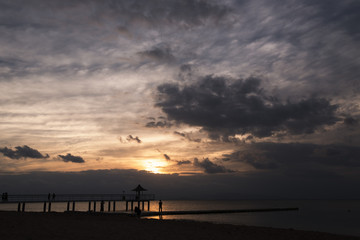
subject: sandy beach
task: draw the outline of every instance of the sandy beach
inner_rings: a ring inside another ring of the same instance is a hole
[[[75,239],[79,240],[98,239],[183,239],[240,239],[244,240],[269,239],[285,240],[294,239],[335,240],[360,239],[360,237],[343,236],[324,233],[293,230],[291,229],[279,229],[259,227],[227,225],[225,224],[215,224],[202,222],[171,220],[139,219],[134,217],[116,214],[102,214],[98,213],[94,214],[82,213],[43,213],[27,212],[23,213],[13,212],[0,212],[0,233],[1,239],[35,239],[39,240],[46,239]]]

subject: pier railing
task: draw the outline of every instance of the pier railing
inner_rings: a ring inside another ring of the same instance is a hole
[[[75,201],[77,202],[100,201],[147,201],[156,199],[154,194],[143,194],[139,195],[131,194],[58,194],[54,195],[50,194],[51,195],[45,194],[40,194],[38,195],[8,195],[6,199],[1,199],[0,203],[7,203],[30,202],[34,203],[39,202],[71,202]]]

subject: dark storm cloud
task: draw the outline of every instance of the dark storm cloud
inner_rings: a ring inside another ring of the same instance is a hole
[[[270,11],[259,12],[259,18],[267,17],[271,15],[274,17],[265,22],[259,22],[259,25],[254,27],[253,38],[250,40],[258,40],[265,37],[270,37],[271,40],[280,41],[285,40],[294,44],[301,44],[301,48],[305,42],[302,40],[312,40],[306,44],[313,44],[312,39],[308,39],[308,33],[313,34],[312,38],[316,38],[318,36],[315,32],[311,32],[316,28],[325,31],[331,30],[336,31],[340,29],[350,36],[358,38],[359,29],[357,28],[357,24],[360,19],[358,12],[360,9],[360,4],[357,0],[343,1],[330,0],[325,2],[319,1],[304,0],[293,2],[289,1],[285,2],[281,1],[271,1],[271,2],[259,0],[255,1],[243,1],[245,2],[252,3],[260,9],[264,7]],[[294,21],[281,27],[271,24],[277,24],[290,18]],[[257,17],[253,18],[248,17],[249,24],[252,21],[260,21]],[[312,48],[312,50],[320,50],[323,46],[317,45],[318,49]],[[324,39],[329,39],[333,36],[324,36]],[[261,5],[265,2],[267,3],[262,6]],[[276,10],[280,14],[276,14]],[[320,39],[318,39],[319,44]]]
[[[121,138],[123,137],[119,137],[119,141],[122,143],[129,143],[131,142],[142,143],[141,139],[137,136],[128,135],[126,138],[126,139]]]
[[[4,69],[6,70],[1,73],[0,79],[7,80],[8,80],[14,77],[19,77],[29,75],[27,74],[37,73],[41,72],[38,63],[30,62],[26,60],[19,58],[1,58],[0,56],[0,68]]]
[[[235,80],[222,77],[206,76],[198,82],[182,86],[175,84],[163,84],[158,87],[158,99],[156,106],[161,108],[168,118],[175,121],[193,126],[200,126],[209,133],[210,137],[215,138],[221,138],[225,141],[231,141],[231,137],[237,134],[251,134],[260,138],[270,136],[280,131],[285,131],[290,135],[313,133],[318,128],[327,125],[335,124],[338,119],[335,115],[337,106],[331,104],[328,100],[320,98],[313,98],[303,99],[296,102],[282,102],[275,97],[266,95],[265,91],[260,87],[261,79],[255,78],[239,79]]]
[[[167,154],[163,154],[164,158],[168,161],[172,160],[171,159]]]
[[[230,12],[230,9],[224,5],[212,3],[208,1],[198,0],[189,0],[183,1],[169,0],[154,0],[150,1],[144,0],[136,0],[132,1],[105,1],[109,12],[117,15],[123,14],[125,18],[132,18],[138,20],[146,21],[148,23],[157,25],[166,23],[179,24],[183,25],[184,27],[202,24],[207,20],[219,21]]]
[[[316,6],[319,12],[317,13],[318,17],[322,22],[322,24],[328,24],[332,23],[337,27],[341,28],[354,37],[359,38],[360,36],[358,35],[360,31],[358,27],[358,24],[360,20],[359,12],[360,10],[360,1],[343,1],[329,0],[325,2],[321,1],[316,1],[306,0],[303,2],[311,7]]]
[[[174,131],[174,134],[177,135],[178,135],[185,138],[187,140],[192,142],[196,142],[200,143],[201,141],[201,139],[199,138],[195,138],[191,137],[191,134],[184,132],[182,132]]]
[[[182,137],[186,137],[186,135],[187,134],[183,133],[177,131],[174,131],[174,134],[178,135]]]
[[[170,47],[162,46],[157,46],[149,50],[137,53],[144,57],[146,57],[152,60],[164,63],[168,63],[168,64],[172,63],[176,60],[174,56],[171,52],[171,51]]]
[[[207,158],[206,158],[203,160],[202,161],[197,158],[194,158],[193,166],[199,167],[203,169],[205,173],[212,174],[221,173],[225,173],[234,172],[234,171],[227,169],[224,166],[218,165],[214,163]]]
[[[238,151],[228,155],[224,155],[224,160],[229,161],[235,161],[244,162],[252,166],[257,169],[280,169],[288,171],[293,171],[304,172],[312,170],[325,171],[330,167],[335,169],[339,168],[360,168],[360,147],[340,145],[323,145],[299,143],[276,143],[264,142],[262,143],[257,143],[249,144],[246,150]],[[342,172],[338,169],[339,173]]]
[[[133,142],[134,141],[138,143],[141,143],[142,142],[138,136],[134,137],[131,135],[127,135],[129,136],[125,139],[129,142]]]
[[[177,165],[181,166],[179,165],[185,165],[193,163],[189,160],[179,160],[181,161],[177,161]]]
[[[346,117],[344,120],[344,124],[347,126],[353,126],[358,124],[358,120],[357,120],[352,117]]]
[[[239,32],[246,32],[241,40],[242,44],[249,46],[250,50],[244,59],[248,65],[254,65],[266,74],[273,72],[277,75],[280,74],[289,84],[282,93],[289,96],[303,92],[319,93],[327,97],[339,97],[344,94],[353,95],[359,94],[360,86],[358,79],[360,75],[359,60],[359,41],[360,31],[358,27],[360,2],[356,0],[342,1],[313,1],[309,0],[287,1],[246,0],[233,2],[237,7],[236,12],[240,14],[239,20],[242,24]],[[300,81],[305,84],[297,85]],[[237,53],[243,55],[244,51]],[[294,89],[294,85],[299,86]]]
[[[29,64],[19,59],[9,58],[0,58],[0,67],[6,67],[10,69],[19,68],[25,68],[29,66]]]
[[[103,1],[91,0],[80,1],[60,0],[49,1],[39,0],[23,1],[25,2],[10,1],[1,4],[0,21],[0,31],[1,37],[0,44],[10,51],[3,52],[0,58],[0,67],[5,66],[1,71],[0,80],[9,80],[13,78],[34,75],[52,74],[70,78],[77,74],[92,74],[103,70],[116,72],[120,69],[129,67],[128,63],[123,65],[103,51],[119,48],[116,44],[110,40],[119,34],[128,38],[146,39],[152,29],[171,27],[185,29],[195,26],[207,24],[208,22],[217,23],[227,16],[229,8],[221,4],[198,0],[179,1],[175,0],[154,0],[150,1],[144,0],[118,1],[107,0]],[[175,58],[170,49],[157,45],[151,49],[145,49],[142,54],[154,60],[162,62],[174,62]],[[125,49],[136,49],[131,46],[120,43]],[[89,61],[79,60],[84,56],[88,56]]]
[[[44,155],[41,154],[38,150],[31,148],[26,145],[22,146],[18,146],[14,148],[17,150],[13,150],[6,147],[2,148],[0,148],[0,151],[3,155],[12,159],[29,158],[42,159],[49,158],[49,156],[48,154]]]
[[[147,123],[146,123],[145,127],[152,128],[168,128],[172,126],[172,125],[174,125],[165,118],[161,117],[157,118],[160,120],[156,120],[155,118],[149,118],[151,121]]]
[[[192,71],[192,66],[189,64],[184,64],[180,66],[180,72],[187,72],[188,73]]]
[[[81,163],[83,163],[86,161],[80,156],[74,156],[69,153],[66,155],[57,155],[65,162]]]
[[[187,80],[192,78],[193,74],[193,69],[192,65],[188,64],[182,64],[179,69],[179,71],[178,78],[183,81]]]
[[[177,160],[171,159],[171,157],[167,154],[162,154],[166,161],[168,161],[176,163],[176,165],[180,166],[182,165],[189,164],[193,163],[189,160]],[[157,149],[157,151],[161,152],[161,151]]]

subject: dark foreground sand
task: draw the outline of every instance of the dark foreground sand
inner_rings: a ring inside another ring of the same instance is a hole
[[[144,239],[148,240],[159,239],[204,239],[208,240],[215,239],[233,240],[231,239],[243,240],[268,239],[285,240],[298,239],[335,240],[360,239],[360,237],[348,237],[324,233],[300,231],[285,229],[278,229],[258,227],[239,226],[188,221],[140,219],[122,215],[98,214],[76,213],[32,213],[0,212],[0,239],[20,239],[32,240],[74,239],[78,240],[103,239]]]

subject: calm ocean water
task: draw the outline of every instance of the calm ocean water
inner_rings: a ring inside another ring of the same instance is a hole
[[[348,235],[360,236],[360,200],[251,200],[229,201],[204,201],[164,200],[163,205],[163,211],[198,210],[244,209],[251,208],[267,208],[300,207],[300,211],[278,212],[218,214],[198,215],[190,215],[164,216],[163,219],[182,219],[220,223],[225,223],[239,225],[260,226],[280,228],[289,228],[303,230],[310,230]],[[27,204],[26,211],[43,211],[43,204]],[[66,203],[53,203],[51,210],[59,212],[66,210]],[[0,210],[16,210],[18,205],[10,204],[0,204]],[[88,211],[88,203],[76,203],[76,211]],[[117,203],[117,210],[125,211],[125,203]],[[151,207],[152,212],[157,210],[157,202],[152,202]],[[97,208],[100,209],[99,202]],[[107,203],[104,208],[107,209]]]

